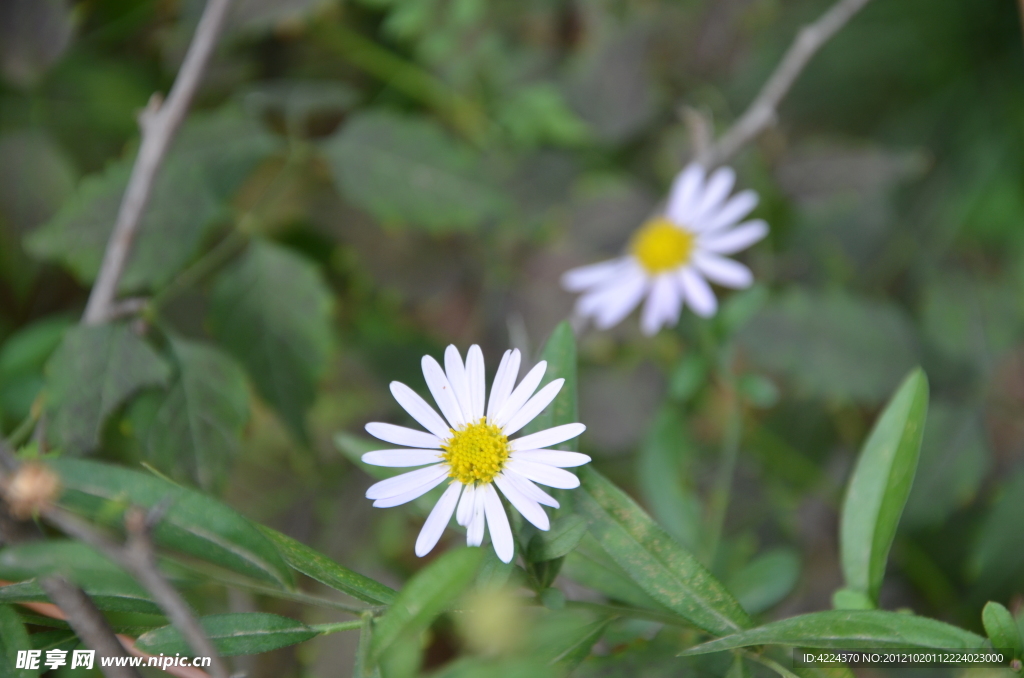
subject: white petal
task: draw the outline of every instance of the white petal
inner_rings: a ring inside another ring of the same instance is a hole
[[[560,506],[559,502],[524,476],[521,475],[506,467],[502,474],[507,482],[514,484],[524,495],[542,505],[548,506],[558,509]]]
[[[702,236],[697,240],[700,248],[715,253],[725,255],[733,254],[746,248],[764,238],[768,232],[768,227],[765,221],[758,219],[745,222],[732,229],[722,232],[716,232]]]
[[[717,255],[709,252],[696,252],[693,261],[695,267],[710,281],[729,288],[742,289],[750,286],[753,282],[753,275],[749,268],[741,263]]]
[[[415,546],[415,552],[417,556],[422,557],[431,551],[439,539],[451,518],[459,499],[463,487],[461,483],[453,482],[442,495],[431,511],[418,536]]]
[[[673,273],[666,273],[655,277],[641,315],[641,330],[646,336],[651,336],[657,333],[664,324],[675,324],[680,314],[682,303],[679,287],[674,278]]]
[[[484,488],[485,506],[487,521],[493,547],[500,560],[505,563],[510,563],[514,555],[514,542],[512,533],[505,510],[497,493],[492,485],[488,484]]]
[[[372,505],[377,508],[388,508],[398,506],[414,500],[425,494],[446,480],[447,474],[438,478],[431,480],[406,491],[400,494],[375,500]]]
[[[456,522],[460,525],[464,527],[468,526],[473,515],[474,497],[476,490],[476,486],[472,484],[465,486],[465,490],[463,494],[456,513]]]
[[[510,436],[524,427],[549,405],[556,396],[564,383],[564,379],[560,378],[552,381],[535,394],[502,428],[504,435]]]
[[[511,459],[505,464],[507,468],[535,482],[552,487],[564,489],[572,489],[578,487],[580,483],[578,478],[574,474],[555,467],[530,461]]]
[[[735,182],[735,173],[730,167],[721,167],[709,176],[704,192],[700,199],[700,203],[696,207],[690,218],[694,224],[700,223],[718,209],[730,192]]]
[[[752,190],[745,190],[732,197],[719,210],[708,215],[701,224],[696,225],[699,230],[709,232],[722,228],[732,226],[748,215],[758,204],[758,194]]]
[[[453,388],[444,372],[436,360],[431,356],[424,356],[421,363],[424,376],[429,389],[444,416],[454,430],[463,427],[467,422],[462,412]]]
[[[549,518],[539,503],[529,497],[513,482],[509,482],[504,475],[500,474],[495,477],[494,482],[509,501],[527,520],[539,529],[546,531],[550,528]]]
[[[705,280],[692,267],[685,267],[678,272],[679,278],[687,302],[697,315],[704,317],[709,317],[714,315],[717,309],[717,301],[712,290]]]
[[[371,465],[385,467],[406,467],[421,466],[440,462],[442,459],[440,450],[414,449],[387,449],[369,452],[362,455],[362,461]]]
[[[565,272],[561,278],[561,284],[564,289],[570,292],[581,292],[589,288],[601,285],[616,278],[628,265],[628,259],[624,257],[575,268]]]
[[[692,163],[679,173],[673,183],[666,205],[666,216],[672,221],[678,224],[684,224],[688,222],[703,188],[705,173],[704,167],[696,163]]]
[[[506,400],[502,407],[493,418],[493,423],[500,427],[504,426],[524,405],[535,392],[545,373],[547,365],[546,361],[541,361],[530,370]]]
[[[470,416],[473,421],[478,421],[485,415],[485,370],[483,354],[479,346],[475,344],[470,347],[467,354],[466,363],[467,378],[469,383],[470,399]]]
[[[505,353],[500,364],[493,383],[487,410],[487,416],[492,419],[497,414],[512,391],[519,371],[521,356],[518,348]]]
[[[580,423],[571,423],[550,428],[510,441],[510,449],[514,451],[519,450],[533,450],[548,447],[578,437],[586,430],[586,426]]]
[[[447,465],[442,464],[437,465],[409,472],[376,483],[366,490],[366,498],[373,500],[393,497],[417,488],[436,479],[440,479],[446,476],[449,471]]]
[[[587,455],[577,452],[542,449],[515,451],[510,458],[534,462],[561,468],[574,467],[580,466],[590,462],[591,458]]]
[[[486,523],[485,514],[485,488],[489,486],[478,486],[473,497],[473,504],[472,515],[467,530],[467,545],[472,546],[480,546],[483,540]]]
[[[440,449],[442,440],[432,434],[408,428],[380,422],[370,422],[365,425],[365,430],[372,436],[383,441],[394,444],[413,448],[434,449]]]
[[[576,311],[579,315],[593,317],[598,329],[607,329],[615,325],[628,315],[640,301],[647,289],[648,278],[639,265],[634,262],[630,269],[622,278],[599,289],[587,293],[580,297],[576,305]]]
[[[454,345],[449,345],[446,349],[444,357],[445,361],[445,372],[455,394],[465,421],[474,422],[471,415],[472,411],[468,377],[464,363],[458,350]]]
[[[398,381],[392,381],[389,388],[396,400],[410,416],[426,429],[442,440],[452,436],[449,427],[431,406],[408,386]]]

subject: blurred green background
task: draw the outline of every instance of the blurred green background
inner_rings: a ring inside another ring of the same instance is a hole
[[[51,419],[38,438],[137,467],[139,461],[219,494],[240,511],[324,551],[340,562],[396,586],[423,565],[411,551],[422,517],[403,509],[373,510],[362,494],[372,479],[349,460],[360,443],[337,432],[360,436],[367,420],[403,421],[386,385],[396,379],[423,391],[419,357],[480,342],[491,370],[508,346],[534,357],[574,300],[557,285],[563,270],[614,255],[652,211],[692,152],[683,110],[693,108],[723,131],[749,104],[798,29],[830,6],[817,0],[286,0],[237,0],[223,39],[158,182],[120,292],[154,299],[142,322],[178,376],[141,379],[116,400],[98,430],[71,434]],[[771,619],[827,607],[842,579],[837,558],[837,509],[853,460],[881,405],[912,366],[922,365],[931,380],[931,405],[917,477],[896,539],[881,602],[978,630],[983,602],[998,599],[1019,615],[1024,604],[1024,59],[1019,10],[1013,0],[875,0],[814,59],[780,109],[780,122],[734,160],[741,185],[757,189],[772,234],[744,256],[759,285],[727,299],[718,317],[704,322],[685,312],[679,328],[645,339],[633,317],[611,331],[580,336],[580,449],[708,564],[749,609]],[[203,5],[191,0],[7,0],[0,4],[0,424],[7,435],[27,419],[44,384],[67,391],[44,366],[84,307],[138,143],[136,116],[153,91],[167,92]],[[674,674],[680,665],[643,623],[617,624],[577,675]],[[189,456],[160,412],[190,369],[212,370],[222,377],[202,407],[216,410],[221,434]],[[248,665],[254,676],[347,675],[357,638],[339,633]],[[730,502],[716,484],[722,440],[740,415],[740,450]],[[458,651],[459,630],[439,628],[425,655],[425,669],[437,668]],[[254,600],[241,595],[204,601],[211,611],[253,609]],[[587,596],[569,558],[559,583],[570,598]],[[262,602],[259,607],[318,622],[318,611]],[[450,531],[435,553],[462,539]]]

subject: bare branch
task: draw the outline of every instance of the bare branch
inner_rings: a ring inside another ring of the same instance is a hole
[[[839,0],[815,22],[801,28],[792,44],[754,101],[737,121],[718,140],[712,147],[697,155],[697,161],[708,169],[728,160],[743,147],[776,121],[778,106],[817,51],[825,44],[859,11],[871,0]]]
[[[140,116],[141,143],[102,262],[98,277],[89,297],[83,318],[85,324],[99,324],[108,320],[111,309],[132,243],[137,232],[161,164],[175,132],[183,121],[216,43],[231,0],[208,0],[185,58],[166,101],[155,93]]]

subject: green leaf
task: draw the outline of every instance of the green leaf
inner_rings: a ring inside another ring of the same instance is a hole
[[[80,582],[75,576],[97,573],[107,575],[123,571],[115,564],[93,548],[81,542],[68,539],[52,539],[7,546],[0,550],[0,580],[18,581],[56,572]],[[131,579],[129,575],[123,574],[126,578]]]
[[[0,604],[0,678],[37,678],[39,674],[39,669],[15,669],[18,651],[33,650],[29,636],[18,614],[11,605]],[[4,589],[0,587],[0,594]]]
[[[401,637],[411,637],[420,633],[457,598],[472,581],[483,555],[479,548],[464,548],[445,553],[411,578],[399,593],[388,612],[376,622],[372,640],[371,655],[375,661],[379,660],[390,646]]]
[[[984,607],[982,613],[982,619],[985,630],[994,648],[1012,650],[1014,658],[1021,658],[1024,653],[1024,644],[1017,624],[1010,612],[998,602],[990,601]]]
[[[587,529],[587,521],[579,515],[573,514],[564,514],[552,520],[550,531],[544,532],[539,531],[531,538],[527,551],[527,560],[531,562],[538,562],[551,560],[565,556],[575,548],[582,538]]]
[[[555,328],[545,344],[540,359],[547,361],[547,368],[543,379],[538,389],[558,378],[564,378],[565,382],[558,394],[551,404],[524,428],[524,433],[530,433],[565,424],[579,422],[577,398],[577,354],[575,338],[570,324],[563,320]],[[555,445],[552,449],[557,449],[573,451],[578,450],[580,440],[575,439]]]
[[[976,582],[976,586],[984,592],[996,591],[1002,586],[1020,576],[1024,563],[1024,471],[1015,474],[1004,482],[988,512],[977,531],[977,535],[967,567],[969,576]]]
[[[77,582],[93,601],[98,609],[107,611],[126,612],[134,612],[161,615],[162,610],[140,586],[122,576],[115,575],[107,578],[95,574],[88,578],[88,582]],[[0,587],[0,603],[33,602],[51,602],[42,588],[34,579]]]
[[[682,652],[681,656],[708,653],[766,644],[828,649],[881,648],[973,649],[982,647],[985,639],[973,633],[936,620],[907,614],[877,610],[833,610],[806,614],[778,621],[711,641]]]
[[[162,400],[151,425],[145,433],[145,453],[156,468],[177,478],[190,478],[207,490],[215,489],[223,483],[239,445],[242,430],[248,418],[248,389],[244,372],[233,359],[216,348],[202,343],[175,338],[171,340],[171,348],[179,366],[179,374]]]
[[[263,241],[254,241],[241,259],[218,276],[211,299],[211,327],[218,340],[244,364],[262,396],[279,411],[285,422],[301,437],[305,437],[305,414],[315,395],[315,385],[326,366],[332,346],[331,316],[332,296],[315,266],[305,259],[277,245]]]
[[[735,598],[688,552],[680,546],[651,519],[631,498],[592,468],[585,466],[579,472],[583,487],[576,493],[576,507],[589,520],[589,529],[605,551],[632,580],[654,600],[698,627],[717,635],[723,635],[750,626],[750,619]]]
[[[763,554],[757,557],[731,576],[728,581],[728,590],[732,592],[746,611],[751,614],[757,614],[770,608],[784,599],[793,589],[798,581],[800,573],[800,559],[797,553],[790,549],[781,548]]]
[[[77,459],[59,458],[48,462],[60,476],[64,491],[59,502],[62,506],[99,522],[115,527],[123,525],[123,512],[130,504],[148,509],[166,500],[170,507],[153,532],[154,542],[161,546],[279,586],[292,587],[292,574],[274,546],[253,524],[227,506],[201,493],[176,485],[157,477],[111,465]]]
[[[231,656],[259,654],[305,641],[316,636],[317,632],[301,622],[274,614],[259,612],[210,615],[199,619],[201,626],[219,653],[224,656]],[[173,655],[178,653],[191,656],[194,652],[175,627],[165,626],[145,633],[136,640],[136,648],[151,654]]]
[[[548,662],[549,666],[555,666],[568,673],[581,663],[590,653],[592,647],[600,640],[612,618],[606,618],[593,622],[581,624],[579,622],[570,625],[562,624],[562,629],[555,629],[549,619],[540,625],[544,638],[536,650],[537,654]]]
[[[693,442],[689,439],[681,412],[670,405],[664,405],[659,409],[649,432],[640,448],[637,460],[639,488],[646,505],[650,507],[657,522],[684,546],[691,549],[698,545],[701,522],[702,507],[698,496],[684,479],[692,476],[689,466],[695,452]]]
[[[832,600],[833,608],[839,610],[870,610],[876,607],[875,602],[865,594],[861,592],[847,588],[842,588],[837,590],[833,593]]]
[[[566,556],[562,574],[572,580],[586,587],[602,593],[612,599],[638,607],[667,611],[638,586],[613,562],[606,562],[607,556],[595,543],[595,551],[581,547]]]
[[[365,602],[377,604],[389,604],[393,602],[397,594],[394,590],[370,578],[352,571],[336,563],[326,556],[303,544],[273,529],[260,525],[259,529],[276,547],[287,564],[296,570],[331,588],[345,593]]]
[[[378,109],[354,115],[337,134],[324,145],[324,151],[333,169],[336,183],[347,199],[385,223],[411,224],[438,233],[471,228],[499,215],[505,210],[505,199],[485,180],[473,152],[452,138],[428,119],[396,114]]]
[[[47,363],[46,380],[52,433],[58,445],[71,452],[89,452],[99,445],[102,428],[107,418],[133,394],[144,387],[163,385],[169,377],[170,369],[164,360],[126,325],[107,324],[98,326],[77,326],[67,331],[60,346]]]
[[[912,485],[923,435],[928,403],[928,385],[926,376],[919,368],[908,375],[885,408],[865,442],[849,483],[841,512],[840,545],[843,572],[847,587],[865,594],[875,602],[884,576],[888,556],[902,512]]]
[[[445,666],[440,672],[433,674],[433,678],[555,678],[566,674],[562,671],[546,665],[534,657],[511,657],[501,658],[479,657],[463,657]]]
[[[21,421],[28,417],[34,402],[44,385],[43,369],[47,360],[60,344],[67,329],[74,325],[74,320],[65,316],[50,316],[25,326],[8,337],[0,347],[0,410],[10,421]]]
[[[837,293],[821,294],[794,290],[774,299],[737,334],[738,343],[754,364],[766,371],[788,376],[800,392],[813,396],[870,403],[880,402],[896,385],[896,375],[905,374],[916,363],[917,349],[913,326],[900,309],[893,305]]]

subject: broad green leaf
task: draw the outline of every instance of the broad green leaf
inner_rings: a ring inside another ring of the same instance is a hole
[[[1019,658],[1024,654],[1024,644],[1017,624],[1010,612],[1000,603],[990,601],[984,607],[982,613],[983,626],[994,648],[1011,650],[1014,657]]]
[[[31,128],[0,134],[0,215],[12,226],[15,233],[21,233],[46,221],[74,191],[77,173],[71,159],[55,140],[38,126]]]
[[[262,396],[277,409],[286,423],[301,437],[305,437],[305,414],[315,395],[315,385],[326,366],[332,346],[331,316],[332,296],[315,266],[300,256],[275,244],[258,240],[251,244],[244,256],[218,276],[211,299],[211,326],[219,341],[244,364]]]
[[[972,649],[982,647],[986,639],[966,630],[932,619],[906,614],[877,610],[832,610],[811,613],[774,622],[711,641],[684,651],[680,655],[693,655],[767,644],[829,649],[880,648]]]
[[[159,546],[216,564],[233,571],[280,586],[291,587],[292,574],[275,547],[254,525],[227,506],[203,494],[171,483],[158,477],[111,465],[77,459],[59,458],[48,462],[60,476],[64,491],[59,502],[62,506],[99,522],[115,527],[123,526],[123,512],[131,505],[150,508],[167,500],[169,508],[153,532],[153,539]]]
[[[977,531],[977,536],[968,563],[968,573],[982,593],[993,592],[1019,576],[1024,566],[1024,472],[1018,472],[1004,482],[988,512]]]
[[[158,615],[162,613],[160,608],[138,584],[117,575],[106,577],[95,574],[87,578],[87,582],[77,582],[90,597],[99,609],[109,611],[134,612]],[[5,603],[28,602],[51,602],[35,579],[0,587],[0,602]]]
[[[588,465],[579,470],[582,486],[575,499],[577,510],[588,519],[590,532],[606,552],[632,580],[654,600],[698,627],[720,636],[750,626],[750,619],[736,600],[692,555],[680,546],[651,519],[631,498]]]
[[[534,651],[550,665],[555,666],[566,672],[570,672],[588,656],[592,647],[599,641],[612,618],[605,618],[594,621],[592,616],[582,615],[572,609],[554,614],[550,614],[539,620],[532,635],[536,638]]]
[[[557,378],[564,378],[565,382],[553,402],[524,428],[524,433],[534,432],[560,425],[579,422],[577,399],[577,355],[575,339],[570,324],[564,320],[556,326],[544,347],[540,359],[547,361],[547,368],[543,379],[538,389]],[[579,447],[579,438],[553,446],[553,449],[576,451]]]
[[[25,326],[8,337],[0,347],[0,410],[12,423],[23,420],[30,414],[33,403],[44,386],[43,368],[47,360],[60,344],[66,330],[75,323],[69,316],[50,316]]]
[[[875,403],[882,401],[896,386],[896,375],[905,374],[917,361],[917,349],[913,327],[902,311],[894,305],[837,293],[822,294],[793,291],[778,297],[761,310],[737,335],[738,344],[756,365],[768,372],[785,375],[805,394],[833,399]]]
[[[504,563],[492,549],[487,549],[484,555],[476,576],[475,585],[478,589],[499,589],[507,584],[517,568],[514,562]]]
[[[480,548],[464,548],[445,553],[411,578],[398,594],[387,613],[380,618],[375,625],[371,649],[371,655],[375,661],[379,660],[393,643],[401,637],[412,637],[425,630],[435,618],[443,612],[471,582],[482,558]]]
[[[239,445],[242,430],[248,418],[248,389],[244,372],[232,358],[213,346],[182,339],[171,339],[171,347],[179,369],[177,378],[163,398],[151,425],[145,433],[144,449],[147,456],[158,469],[177,478],[189,478],[207,490],[215,489],[223,483]]]
[[[505,208],[505,200],[485,178],[472,151],[453,139],[430,120],[378,110],[354,115],[336,135],[325,143],[323,149],[332,167],[336,183],[346,198],[382,222],[414,225],[439,233],[470,228],[501,214]]]
[[[781,601],[792,591],[798,581],[800,573],[800,560],[798,554],[790,549],[781,548],[763,554],[755,558],[728,579],[728,588],[747,612],[753,615],[765,611]]]
[[[46,366],[47,405],[51,415],[51,430],[56,443],[68,452],[89,452],[99,445],[102,428],[107,418],[134,393],[145,387],[164,385],[171,371],[165,361],[144,341],[133,333],[127,325],[106,324],[98,326],[78,326],[69,330]]]
[[[573,514],[567,514],[556,517],[552,522],[550,530],[546,532],[537,531],[530,540],[527,552],[527,560],[531,562],[538,562],[551,560],[565,556],[575,548],[582,538],[587,529],[587,521],[579,515]]]
[[[198,619],[207,636],[221,655],[230,656],[259,654],[305,641],[316,636],[317,632],[301,622],[274,614],[259,612],[209,615]],[[178,653],[192,656],[193,650],[174,626],[165,626],[145,633],[136,640],[136,648],[151,654],[173,655]]]
[[[36,678],[40,675],[38,669],[15,668],[18,651],[32,650],[33,648],[30,638],[19,616],[12,606],[7,604],[0,604],[0,678]],[[0,587],[0,594],[4,589]]]
[[[864,444],[848,486],[841,513],[840,546],[843,572],[847,587],[865,594],[876,602],[882,582],[891,545],[913,481],[923,434],[928,404],[928,382],[923,372],[918,368],[907,376],[880,416]]]
[[[276,547],[289,566],[329,587],[369,603],[380,604],[389,604],[394,601],[397,594],[394,590],[370,578],[352,571],[336,563],[326,556],[303,544],[275,530],[261,525],[259,529]]]
[[[690,462],[694,453],[694,445],[687,434],[682,415],[677,408],[667,404],[660,408],[639,452],[637,459],[637,469],[640,492],[657,522],[686,548],[695,548],[699,542],[702,507],[698,496],[684,479],[690,477]]]

